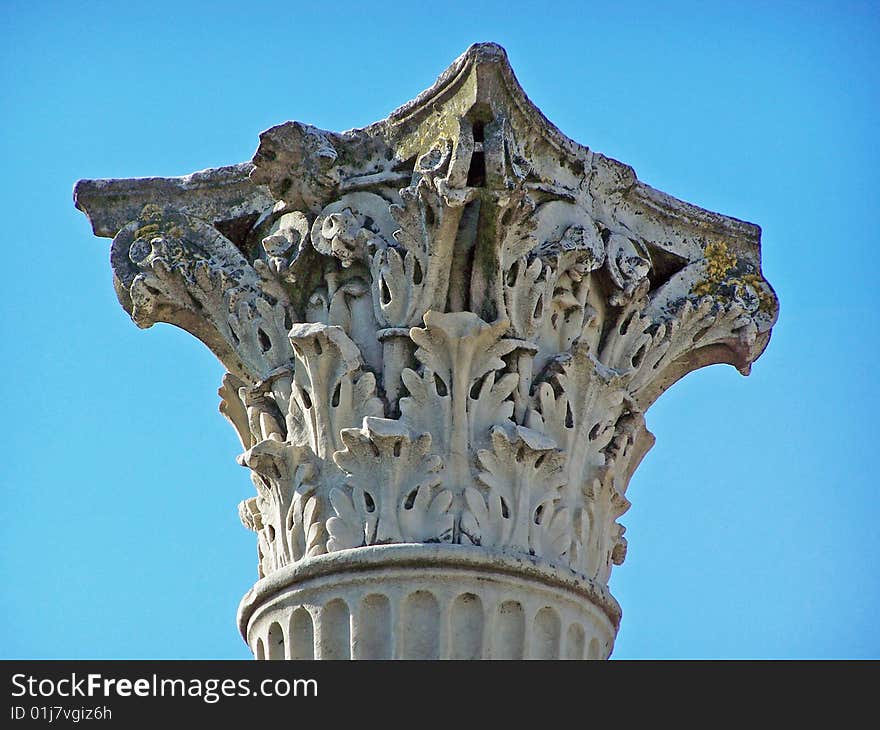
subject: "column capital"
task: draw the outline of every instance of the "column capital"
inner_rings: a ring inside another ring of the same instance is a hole
[[[745,375],[766,346],[779,309],[775,294],[760,272],[760,228],[683,202],[641,183],[631,168],[566,138],[526,97],[499,45],[479,43],[466,51],[424,92],[375,125],[336,134],[291,121],[263,132],[253,161],[178,178],[79,181],[75,204],[89,216],[96,235],[113,237],[111,261],[119,301],[139,327],[165,322],[184,328],[208,345],[228,370],[221,388],[221,410],[237,430],[258,496],[240,504],[241,521],[258,534],[260,596],[272,610],[245,602],[243,631],[257,654],[268,656],[278,630],[288,657],[306,628],[293,629],[294,612],[306,606],[311,632],[321,623],[319,614],[337,601],[353,616],[370,598],[351,575],[363,555],[363,570],[381,577],[383,546],[416,545],[388,552],[388,592],[376,589],[400,624],[382,651],[405,657],[406,612],[456,612],[455,575],[459,575],[486,612],[486,632],[476,656],[498,656],[499,622],[520,606],[525,656],[530,635],[556,625],[558,643],[598,640],[598,655],[608,655],[618,626],[607,585],[612,565],[622,563],[627,545],[617,519],[627,510],[626,484],[653,441],[643,414],[662,392],[686,373],[708,364],[729,363]],[[510,575],[519,560],[539,567],[542,600],[523,597],[529,570],[498,594],[481,596],[473,575],[483,553],[487,574]],[[424,571],[400,567],[418,564],[418,545],[439,558],[436,588]],[[566,572],[580,587],[550,598],[547,576]],[[433,645],[438,655],[457,652],[455,641],[444,635]],[[322,642],[343,640],[313,635],[312,649],[322,656]],[[579,628],[566,640],[561,620]]]

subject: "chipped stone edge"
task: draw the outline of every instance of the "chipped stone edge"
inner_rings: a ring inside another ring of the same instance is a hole
[[[238,164],[202,170],[181,177],[149,177],[114,179],[82,179],[75,184],[73,195],[76,208],[84,213],[92,225],[94,235],[101,237],[114,237],[122,227],[139,216],[145,204],[187,200],[181,207],[187,212],[209,222],[228,220],[260,213],[274,205],[275,201],[265,186],[254,185],[248,178],[254,166],[250,161]]]

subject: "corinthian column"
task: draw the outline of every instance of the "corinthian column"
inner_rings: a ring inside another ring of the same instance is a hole
[[[252,162],[176,178],[80,181],[74,196],[99,236],[113,237],[111,260],[118,299],[139,327],[168,322],[188,330],[212,350],[228,370],[220,389],[222,411],[236,429],[257,495],[239,505],[240,520],[257,535],[260,577],[239,605],[239,628],[257,658],[606,658],[612,649],[622,612],[607,587],[612,565],[623,563],[627,545],[618,518],[628,509],[627,482],[654,441],[643,415],[665,389],[696,367],[729,362],[745,374],[768,343],[778,301],[760,272],[759,227],[684,204],[638,181],[632,169],[570,140],[545,119],[519,86],[500,46],[487,44],[470,47],[429,89],[385,119],[363,129],[335,134],[292,121],[264,131]]]

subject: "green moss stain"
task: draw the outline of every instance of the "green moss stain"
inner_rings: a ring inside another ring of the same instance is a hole
[[[472,281],[482,285],[482,287],[474,287],[472,282],[471,290],[482,288],[485,296],[483,302],[471,302],[472,311],[479,312],[484,321],[493,322],[498,315],[498,303],[496,299],[500,274],[500,245],[498,239],[498,225],[499,207],[491,192],[485,189],[480,194],[481,198],[479,218],[474,249]]]

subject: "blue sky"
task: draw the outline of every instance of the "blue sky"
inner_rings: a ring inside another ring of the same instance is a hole
[[[880,657],[880,539],[876,468],[878,317],[877,249],[880,8],[872,2],[547,2],[331,3],[212,2],[5,2],[0,6],[0,204],[7,224],[0,341],[3,459],[0,543],[0,656],[26,658],[244,658],[250,655],[233,624],[237,602],[256,577],[255,537],[240,526],[235,506],[254,489],[234,458],[241,446],[217,410],[221,365],[194,338],[165,324],[140,332],[119,307],[112,288],[107,239],[96,239],[70,199],[77,178],[175,175],[250,159],[262,129],[292,118],[336,131],[369,124],[419,94],[473,41],[504,44],[521,83],[534,102],[569,137],[633,166],[642,181],[689,202],[762,225],[764,272],[780,296],[781,314],[768,349],[747,379],[728,366],[707,367],[676,384],[647,414],[658,441],[631,482],[626,526],[630,553],[609,584],[624,610],[615,658],[791,658]]]

